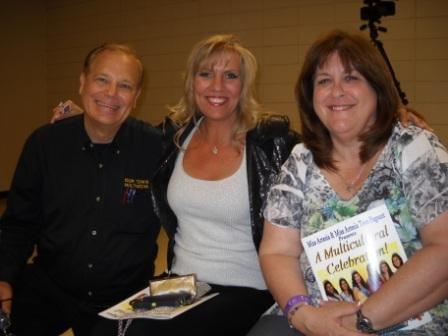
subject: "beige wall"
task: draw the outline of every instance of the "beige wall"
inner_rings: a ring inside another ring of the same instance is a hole
[[[40,72],[48,75],[35,78],[25,86],[23,92],[17,91],[12,101],[23,101],[23,95],[46,87],[46,112],[62,99],[77,98],[78,78],[83,57],[89,49],[104,41],[126,42],[134,46],[143,58],[147,72],[147,81],[136,113],[140,118],[158,123],[166,112],[165,105],[175,103],[180,96],[182,70],[191,47],[198,40],[212,33],[236,33],[255,54],[260,62],[258,89],[260,99],[268,109],[291,116],[294,127],[298,128],[299,123],[293,97],[293,86],[306,49],[316,36],[332,28],[340,28],[358,32],[361,23],[359,12],[364,1],[323,0],[102,0],[43,0],[46,11],[47,32],[46,39],[36,36],[37,49],[45,48],[46,66]],[[424,114],[444,141],[448,143],[448,32],[448,0],[401,0],[396,2],[397,12],[396,16],[383,18],[383,25],[389,29],[388,33],[380,35],[398,78],[412,105]],[[2,110],[16,120],[19,112],[28,118],[33,109]],[[39,20],[35,20],[27,38],[31,39],[42,27]],[[12,141],[19,143],[23,142],[24,130]],[[41,16],[42,6],[36,5],[37,17]],[[15,157],[17,148],[13,147],[8,157]],[[21,30],[20,25],[13,24],[14,29]],[[28,3],[42,3],[38,1],[21,1]],[[6,137],[1,134],[2,144]],[[21,13],[13,12],[16,17]]]
[[[45,53],[46,45],[46,33],[45,24],[46,18],[44,1],[35,0],[18,0],[16,1],[2,1],[0,6],[0,35],[1,39],[0,60],[0,176],[0,191],[9,189],[10,180],[16,164],[17,159],[25,139],[34,128],[46,120],[46,57]]]

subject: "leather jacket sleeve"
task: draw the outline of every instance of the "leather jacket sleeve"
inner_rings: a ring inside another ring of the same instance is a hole
[[[159,168],[156,173],[153,179],[152,191],[153,197],[153,201],[155,212],[159,218],[160,222],[168,237],[168,246],[167,263],[168,271],[171,267],[174,256],[174,238],[177,227],[177,220],[176,216],[168,204],[167,193],[168,184],[173,171],[177,156],[180,150],[174,142],[174,137],[180,126],[175,123],[168,117],[157,127],[162,130],[163,138],[163,153]],[[182,142],[191,131],[195,124],[189,124],[186,128],[180,140]]]
[[[258,251],[258,248],[262,237],[264,220],[263,215],[263,208],[269,189],[284,163],[288,157],[293,147],[300,142],[300,135],[294,131],[290,129],[289,120],[286,116],[274,115],[261,121],[256,128],[248,133],[247,140],[247,161],[249,192],[250,210],[252,231],[254,243]]]

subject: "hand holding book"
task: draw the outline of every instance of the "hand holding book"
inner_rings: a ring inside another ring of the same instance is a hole
[[[404,249],[386,206],[383,204],[372,209],[336,224],[328,228],[303,238],[302,243],[324,300],[356,302],[361,304],[380,288],[393,274],[392,267],[398,269],[407,259]],[[403,325],[403,330],[413,329],[431,321],[430,313],[424,313],[417,319],[411,319]],[[389,263],[396,266],[389,267]],[[339,288],[335,288],[337,283]]]

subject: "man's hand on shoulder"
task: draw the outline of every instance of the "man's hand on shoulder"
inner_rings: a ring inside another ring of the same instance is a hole
[[[50,122],[53,123],[60,120],[80,114],[84,112],[81,107],[80,107],[70,100],[67,100],[67,101],[59,103],[56,107],[53,108],[52,112],[53,114],[51,118]]]

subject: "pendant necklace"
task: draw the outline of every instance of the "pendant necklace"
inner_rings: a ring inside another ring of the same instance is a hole
[[[203,139],[208,146],[211,146],[211,153],[214,155],[218,155],[219,153],[219,149],[217,145],[216,144],[212,146],[211,145],[205,135],[205,133],[206,132],[202,131],[203,133],[201,135]]]
[[[341,180],[344,184],[347,192],[348,192],[351,194],[355,185],[359,180],[365,168],[367,163],[364,163],[360,169],[360,170],[355,179],[349,183],[348,183],[346,179],[336,171],[336,173]]]

